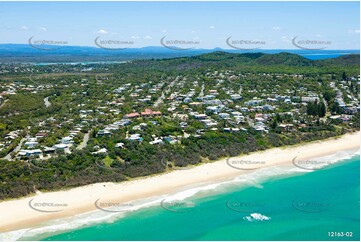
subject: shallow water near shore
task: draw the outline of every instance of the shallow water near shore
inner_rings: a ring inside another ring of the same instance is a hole
[[[20,239],[25,240],[180,240],[359,240],[360,236],[359,225],[359,196],[360,158],[358,154],[322,169],[311,172],[292,167],[280,169],[276,168],[256,172],[247,177],[243,177],[227,182],[189,189],[167,198],[154,198],[142,203],[139,209],[135,206],[132,212],[124,213],[109,213],[103,212],[103,217],[99,218],[94,214],[83,215],[83,221],[88,219],[89,223],[76,228],[71,228],[71,223],[66,231],[54,224],[52,230],[34,233],[24,233]],[[342,236],[334,232],[343,232]]]

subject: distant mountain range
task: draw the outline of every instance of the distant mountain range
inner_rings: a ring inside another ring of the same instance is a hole
[[[54,50],[54,46],[49,46],[43,45],[42,48],[50,50],[44,50],[36,48],[28,44],[0,44],[0,62],[4,63],[5,62],[58,62],[91,61],[118,61],[138,59],[152,59],[181,57],[188,56],[192,56],[220,51],[231,53],[245,53],[245,57],[249,53],[252,59],[258,56],[251,53],[260,52],[270,54],[285,52],[296,54],[307,57],[309,59],[319,59],[336,57],[341,55],[350,54],[359,54],[359,50],[311,50],[313,51],[297,49],[287,50],[280,49],[266,50],[258,49],[250,51],[243,51],[239,50],[215,48],[216,49],[201,49],[179,50],[175,50],[157,46],[152,46],[140,48],[131,48],[120,50],[111,50],[94,47],[72,46],[63,46]],[[259,60],[267,62],[267,55]],[[306,63],[308,62],[300,58],[300,62]]]

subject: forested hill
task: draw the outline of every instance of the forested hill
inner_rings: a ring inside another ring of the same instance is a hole
[[[184,57],[169,59],[133,61],[133,64],[142,64],[145,68],[148,67],[163,69],[186,70],[192,71],[192,69],[209,68],[214,68],[235,69],[241,71],[253,71],[257,72],[261,71],[268,72],[274,72],[276,73],[280,71],[288,73],[336,73],[345,72],[356,75],[359,72],[360,54],[354,54],[346,55],[335,58],[319,60],[311,60],[296,54],[284,52],[275,54],[255,53],[247,53],[239,54],[220,51],[210,53],[188,57]]]
[[[234,62],[240,64],[265,65],[275,65],[298,66],[309,66],[320,67],[333,65],[337,65],[346,66],[351,65],[358,66],[360,62],[360,55],[356,54],[346,55],[335,58],[320,60],[311,60],[296,54],[284,52],[276,54],[253,53],[237,54],[219,51],[192,57],[186,58],[175,58],[178,59],[183,59],[196,60],[210,62],[216,61],[219,62],[226,62],[230,63]]]

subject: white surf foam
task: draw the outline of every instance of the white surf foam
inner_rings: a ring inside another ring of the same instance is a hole
[[[312,159],[308,159],[311,161],[317,161],[317,163],[313,164],[301,165],[299,166],[304,167],[309,169],[313,169],[315,170],[324,168],[330,165],[335,164],[342,161],[347,160],[351,158],[356,155],[360,155],[360,150],[347,150],[343,151],[339,151],[334,154],[326,156],[316,158]]]
[[[273,177],[285,176],[299,173],[312,172],[312,170],[306,170],[291,165],[286,167],[268,167],[257,170],[252,173],[239,176],[231,180],[209,184],[202,184],[195,187],[189,187],[183,190],[173,194],[169,194],[130,202],[133,206],[128,207],[121,212],[117,213],[111,213],[99,210],[86,213],[67,218],[53,220],[43,224],[39,227],[19,230],[3,233],[0,234],[0,241],[13,241],[21,239],[34,238],[40,235],[50,235],[57,233],[75,229],[95,224],[104,223],[111,223],[125,216],[127,212],[136,211],[140,209],[155,206],[159,206],[163,200],[170,201],[176,201],[185,200],[197,196],[201,197],[207,195],[219,193],[233,187],[248,187],[250,186],[262,189],[263,187],[261,183]],[[355,155],[360,154],[359,151],[353,151],[337,152],[336,154],[319,158],[331,161],[329,164],[333,164],[343,160],[349,159]],[[247,221],[266,220],[267,216],[255,213],[255,214],[243,218]]]
[[[246,221],[253,222],[262,221],[266,221],[271,220],[271,217],[266,216],[259,213],[253,213],[248,216],[243,217],[244,220]]]
[[[53,220],[42,224],[38,227],[31,228],[13,231],[0,234],[0,241],[15,241],[21,239],[33,239],[40,235],[53,234],[58,233],[63,231],[67,231],[91,225],[102,223],[110,223],[120,219],[125,216],[127,212],[132,212],[144,208],[157,205],[161,202],[162,198],[160,197],[156,197],[132,202],[131,204],[134,205],[125,209],[120,212],[108,212],[100,210],[90,212],[77,215],[71,217]]]

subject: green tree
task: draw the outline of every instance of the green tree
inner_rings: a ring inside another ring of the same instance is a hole
[[[347,79],[346,73],[344,71],[342,74],[342,79],[345,80]]]
[[[324,117],[326,113],[326,108],[323,102],[320,102],[318,105],[318,116],[320,117]]]

